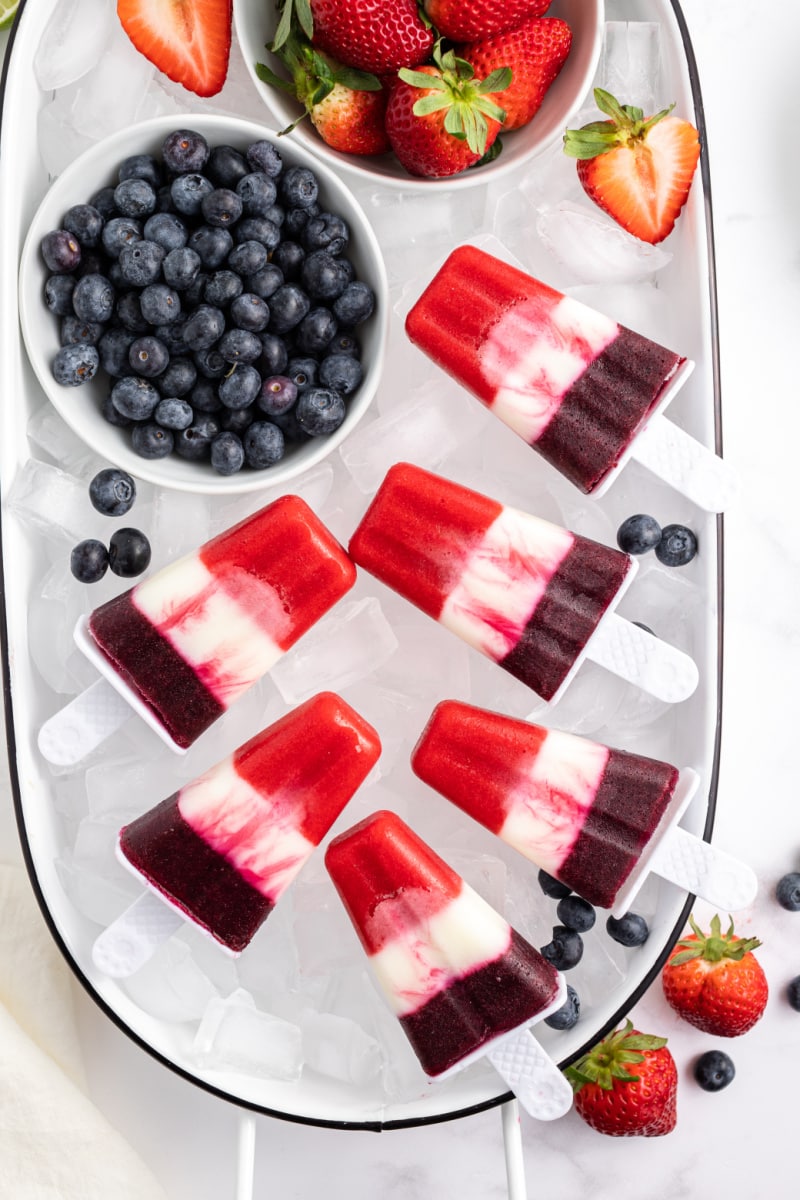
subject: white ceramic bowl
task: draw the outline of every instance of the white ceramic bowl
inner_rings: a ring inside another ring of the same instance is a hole
[[[173,454],[158,460],[145,459],[133,452],[127,431],[107,423],[100,410],[111,383],[102,370],[90,382],[78,387],[60,386],[52,376],[51,365],[59,347],[59,321],[46,308],[42,292],[48,273],[40,254],[41,237],[51,229],[59,228],[64,214],[73,204],[85,203],[100,187],[116,182],[117,167],[125,157],[137,153],[158,153],[166,135],[177,127],[192,128],[203,134],[210,144],[228,144],[243,148],[259,139],[277,140],[271,131],[256,123],[225,116],[191,113],[182,118],[158,117],[115,134],[87,150],[53,183],[32,220],[21,255],[19,289],[20,319],[28,355],[42,388],[66,422],[98,455],[143,480],[178,490],[230,495],[286,484],[333,452],[356,426],[374,397],[383,364],[389,321],[388,285],[382,254],[370,224],[347,186],[324,164],[308,155],[303,145],[283,139],[278,143],[285,165],[309,165],[318,176],[323,207],[342,215],[351,228],[349,254],[359,278],[370,284],[376,295],[376,312],[356,330],[363,349],[364,378],[358,390],[349,398],[347,418],[333,434],[289,446],[282,461],[261,471],[245,468],[230,477],[218,474],[208,462],[189,462]]]
[[[497,159],[478,170],[469,170],[454,176],[436,180],[415,178],[409,175],[393,155],[375,156],[349,156],[327,147],[308,119],[303,120],[281,140],[297,143],[330,165],[336,172],[361,181],[408,191],[463,188],[493,181],[533,158],[561,137],[575,113],[579,110],[594,76],[601,49],[604,23],[604,0],[554,0],[546,15],[563,18],[572,28],[573,42],[568,59],[547,94],[539,111],[528,125],[502,137],[503,149]],[[234,23],[247,67],[270,115],[270,122],[276,130],[285,129],[301,115],[301,106],[281,91],[262,82],[254,71],[258,61],[276,67],[265,48],[275,34],[276,6],[255,0],[234,0]]]

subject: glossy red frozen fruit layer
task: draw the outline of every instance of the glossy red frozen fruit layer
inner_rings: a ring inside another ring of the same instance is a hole
[[[269,726],[199,778],[122,829],[119,846],[128,861],[149,883],[228,948],[238,952],[245,947],[317,844],[321,841],[380,756],[380,743],[377,733],[354,709],[334,693],[320,693]]]
[[[187,747],[251,685],[355,583],[355,568],[341,546],[301,498],[289,495],[272,503],[187,556],[95,610],[88,621],[91,635],[124,682],[134,689],[179,747]]]
[[[559,292],[522,271],[473,246],[461,246],[451,254],[407,316],[406,330],[411,341],[519,434],[582,491],[592,493],[611,472],[646,421],[685,358]]]
[[[433,788],[593,904],[610,908],[660,823],[678,782],[678,769],[668,763],[616,749],[449,699],[436,706],[413,752],[412,765],[416,774]]]

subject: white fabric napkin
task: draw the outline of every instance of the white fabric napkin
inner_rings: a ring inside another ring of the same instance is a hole
[[[73,1017],[70,974],[43,921],[23,868],[0,864],[0,1199],[5,1200],[138,1200],[165,1200],[165,1194],[154,1177],[119,1133],[106,1120],[85,1094],[80,1049]]]

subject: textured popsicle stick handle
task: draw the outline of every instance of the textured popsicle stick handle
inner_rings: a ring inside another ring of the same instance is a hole
[[[99,679],[46,721],[39,730],[38,746],[45,759],[52,764],[62,766],[73,765],[81,760],[121,726],[131,715],[132,709],[115,688],[105,679]]]
[[[672,703],[687,699],[696,689],[699,679],[698,667],[689,655],[622,617],[615,611],[606,614],[584,650],[589,659],[662,700]]]
[[[723,460],[665,416],[657,413],[637,437],[631,451],[631,456],[705,510],[714,513],[723,512],[736,493],[736,479]]]
[[[132,974],[147,962],[158,947],[183,925],[183,919],[179,913],[166,904],[153,892],[145,891],[96,939],[92,949],[92,958],[96,967],[106,975],[116,978],[123,978]]]
[[[554,1120],[564,1115],[572,1106],[573,1093],[570,1085],[556,1065],[527,1028],[501,1039],[488,1049],[488,1057],[494,1067],[511,1089],[524,1109],[533,1117],[540,1120]]]
[[[650,870],[723,910],[734,911],[746,908],[755,898],[758,886],[756,875],[749,866],[720,849],[706,842],[679,826],[673,826],[660,842],[650,861]]]

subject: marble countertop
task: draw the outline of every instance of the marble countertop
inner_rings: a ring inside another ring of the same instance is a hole
[[[796,448],[800,443],[800,410],[789,382],[789,347],[796,340],[800,298],[800,159],[788,151],[789,123],[800,99],[796,55],[800,37],[800,6],[781,4],[779,31],[750,0],[687,0],[683,7],[697,57],[706,113],[716,243],[725,453],[742,477],[741,495],[725,517],[725,642],[721,772],[715,840],[754,865],[762,887],[745,927],[764,942],[759,954],[772,990],[765,1016],[749,1034],[723,1045],[737,1064],[736,1080],[716,1096],[700,1091],[690,1075],[696,1055],[720,1043],[675,1018],[655,984],[631,1013],[639,1028],[666,1035],[680,1074],[677,1129],[667,1138],[618,1140],[595,1134],[574,1113],[551,1125],[537,1125],[523,1115],[522,1126],[529,1194],[573,1200],[591,1193],[593,1200],[722,1196],[743,1200],[762,1195],[761,1169],[776,1200],[795,1194],[796,1148],[790,1136],[795,1109],[795,1080],[786,1066],[800,1053],[800,1016],[785,1002],[785,984],[800,971],[800,916],[784,912],[773,898],[774,883],[786,871],[800,869],[800,830],[796,802],[794,677],[800,674],[800,627],[796,600],[800,576],[796,531]],[[329,1131],[258,1117],[255,1195],[310,1196],[323,1189],[327,1200],[415,1200],[431,1196],[486,1200],[507,1195],[499,1109],[456,1122],[375,1135]],[[140,1052],[76,986],[76,1004],[93,1099],[144,1158],[174,1200],[208,1200],[234,1194],[238,1110],[183,1081]],[[0,783],[0,843],[14,856],[15,839],[4,763]]]

